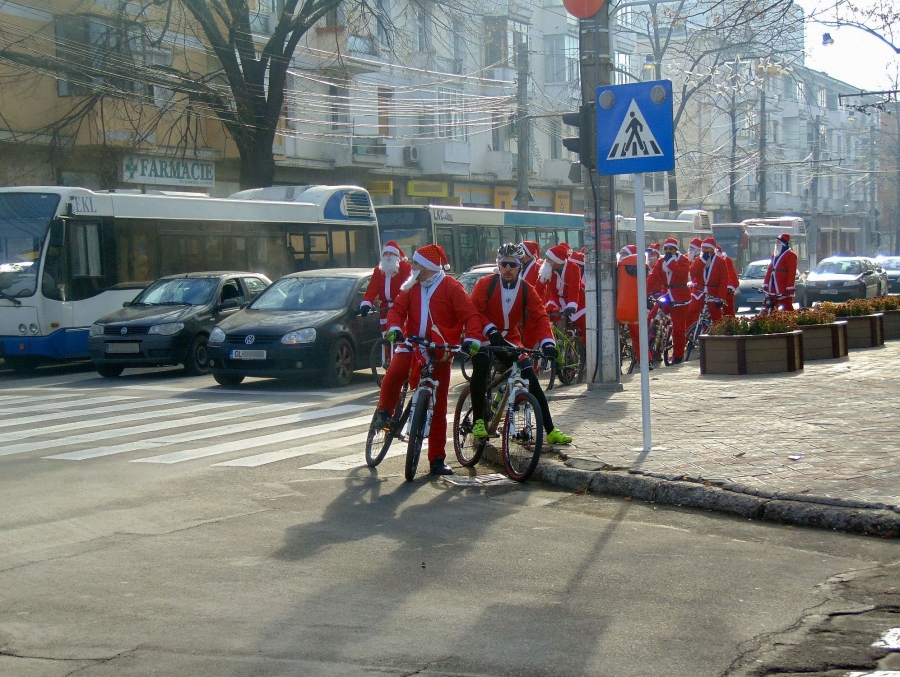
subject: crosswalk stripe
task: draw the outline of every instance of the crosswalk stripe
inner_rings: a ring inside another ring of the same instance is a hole
[[[101,414],[107,414],[145,408],[150,408],[167,404],[172,404],[173,400],[167,398],[149,400],[99,407],[90,408],[84,411],[61,411],[13,419],[13,420],[0,422],[0,428],[19,426],[33,425],[47,421],[77,417],[97,421],[96,417]],[[118,397],[117,401],[121,402],[122,398]]]
[[[334,470],[343,471],[350,470],[366,466],[363,452],[361,451],[356,453],[345,456],[332,459],[311,465],[301,467],[300,470]],[[394,444],[385,456],[386,459],[406,454],[406,444]]]
[[[285,416],[281,416],[231,425],[226,425],[142,440],[110,447],[101,447],[43,457],[50,459],[69,461],[82,461],[93,458],[149,449],[187,442],[192,442],[225,435],[245,433],[272,427],[296,424],[305,414],[292,414]],[[319,418],[357,412],[372,407],[360,405],[342,405],[310,412]],[[187,425],[214,420],[222,423],[222,413],[209,416],[200,416],[181,425]],[[176,427],[170,423],[168,427]],[[239,410],[244,417],[243,410]],[[263,407],[257,407],[257,411]]]
[[[121,402],[125,399],[130,400],[135,397],[109,396],[95,398],[85,399],[77,399],[66,402],[47,402],[37,405],[7,409],[0,409],[0,415],[11,414],[18,416],[28,413],[39,412],[47,412],[56,409],[62,409],[80,407],[88,407],[109,402]],[[13,421],[0,423],[0,426],[19,425],[18,419]],[[53,416],[59,416],[78,415],[60,411],[49,415]],[[7,403],[0,403],[4,405]]]
[[[97,442],[127,435],[137,435],[208,423],[221,423],[224,415],[231,423],[234,419],[308,407],[313,404],[293,404],[280,403],[240,409],[231,409],[201,416],[148,423],[132,422],[141,424],[98,431],[59,439],[13,445],[0,449],[0,457],[12,454],[21,454],[31,451],[47,451],[60,447]],[[180,408],[177,413],[184,415],[196,411],[209,411],[210,404],[206,403]],[[143,415],[142,420],[169,416],[172,412],[154,411]],[[64,458],[68,460],[83,460],[79,458],[69,458],[70,454],[60,454],[60,456],[50,456],[46,458]],[[70,452],[73,454],[90,453],[92,449],[88,449],[83,452]]]
[[[131,460],[135,463],[148,463],[171,464],[198,459],[244,448],[234,443],[227,443],[221,445],[169,453],[156,456]],[[310,437],[360,425],[367,425],[371,420],[371,416],[363,416],[351,419],[343,419],[282,434],[271,435],[272,442],[277,442],[304,437]],[[311,420],[346,412],[336,412],[342,407],[336,407],[329,410],[319,410],[300,415],[296,420]],[[367,406],[362,407],[348,405],[343,409],[371,409]],[[246,444],[253,444],[257,441],[251,438]]]
[[[35,399],[34,395],[26,395],[22,396],[18,395],[9,395],[0,397],[0,405],[6,406],[20,402],[33,402]],[[52,394],[42,393],[40,398],[42,401],[46,401],[56,399],[61,399],[73,397],[77,393],[71,392],[64,393]],[[79,394],[83,395],[83,391],[79,391]]]
[[[307,455],[334,450],[365,443],[369,432],[365,432],[321,442],[307,444],[301,448],[296,448],[272,452],[268,452],[256,455],[213,464],[215,466],[238,467],[258,467],[263,465]],[[371,417],[362,417],[365,423],[371,421]],[[305,436],[309,431],[302,431]]]

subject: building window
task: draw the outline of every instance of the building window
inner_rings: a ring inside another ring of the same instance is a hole
[[[416,47],[419,52],[431,51],[431,18],[429,10],[423,7],[420,7],[415,10],[416,22]]]
[[[578,38],[568,35],[552,35],[544,37],[545,57],[545,81],[549,83],[573,83],[578,81]]]
[[[644,188],[646,192],[664,193],[666,188],[666,174],[663,172],[656,172],[652,173],[644,173]]]
[[[818,103],[819,107],[823,108],[827,108],[828,96],[828,92],[823,88],[818,91]]]
[[[461,92],[454,90],[440,88],[438,92],[438,133],[440,137],[463,141],[467,140],[468,132],[465,111],[465,102]]]
[[[349,124],[349,90],[345,87],[332,84],[333,85],[329,85],[330,109],[330,117],[332,130],[347,131]]]
[[[522,23],[510,20],[505,17],[486,17],[484,21],[485,31],[485,67],[504,66],[515,67],[516,49],[519,44],[527,44],[527,25]]]
[[[492,115],[491,140],[491,151],[501,151],[501,129],[504,124],[504,116],[494,112]]]
[[[390,0],[375,0],[376,14],[376,36],[381,44],[386,45],[389,43],[389,38],[387,28],[390,22]]]
[[[465,27],[463,21],[458,18],[454,18],[451,23],[452,37],[452,57],[453,61],[451,71],[455,74],[463,74],[465,71],[465,57],[466,53],[465,36]]]
[[[378,131],[379,135],[386,136],[390,136],[390,102],[394,92],[389,88],[379,87],[377,93],[377,103]]]
[[[807,95],[805,83],[799,80],[796,84],[796,98],[798,102],[803,103],[807,103]]]
[[[549,125],[550,149],[550,159],[555,160],[562,159],[561,126],[561,122],[553,119],[551,119]]]
[[[615,84],[627,84],[632,83],[636,80],[632,76],[634,75],[633,70],[632,54],[615,53],[616,68],[614,76]]]

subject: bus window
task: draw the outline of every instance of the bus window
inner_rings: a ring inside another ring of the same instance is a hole
[[[351,267],[374,267],[379,257],[373,231],[370,229],[352,228],[348,230],[349,242],[349,258],[348,265]],[[410,257],[413,252],[406,252]]]
[[[476,226],[466,226],[458,225],[459,243],[459,253],[460,257],[459,270],[464,271],[479,262],[478,236]]]
[[[444,227],[438,227],[436,230],[437,244],[443,248],[449,260],[451,269],[461,273],[460,262],[456,259],[457,253],[454,247],[453,236],[453,232],[452,228]],[[413,252],[406,252],[408,256],[412,256]]]
[[[103,291],[106,285],[104,270],[102,263],[101,234],[100,224],[95,222],[71,222],[67,229],[69,251],[70,253],[68,265],[69,278],[67,282],[67,301],[75,301],[89,298]],[[57,280],[58,285],[62,280]]]
[[[583,229],[569,229],[567,232],[567,242],[573,250],[580,250],[583,246]]]
[[[331,263],[328,267],[342,267],[349,266],[349,250],[348,235],[346,230],[335,228],[332,232],[332,246],[333,250],[331,259]]]
[[[480,259],[475,263],[487,263],[496,260],[496,253],[500,245],[500,228],[494,227],[481,227],[481,254]]]
[[[542,254],[546,253],[547,249],[558,244],[556,233],[556,231],[550,230],[540,230],[537,234],[537,241],[540,247]]]
[[[532,241],[537,242],[537,233],[535,228],[520,227],[518,230],[518,242],[528,241]]]

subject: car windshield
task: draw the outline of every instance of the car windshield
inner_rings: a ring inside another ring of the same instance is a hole
[[[474,286],[480,279],[496,271],[493,269],[485,269],[478,271],[468,271],[459,275],[458,280],[470,294]]]
[[[900,257],[879,257],[876,261],[880,266],[886,270],[900,270]]]
[[[4,295],[14,297],[31,296],[36,290],[38,263],[43,243],[60,199],[59,195],[51,194],[25,193],[0,193],[0,291]]]
[[[251,304],[251,308],[261,310],[302,311],[335,310],[344,307],[355,285],[356,279],[345,277],[287,277],[277,281],[268,288]]]
[[[859,275],[862,271],[860,263],[854,259],[847,261],[823,261],[819,263],[814,272],[817,274]]]
[[[218,286],[219,278],[179,278],[177,279],[164,279],[154,282],[136,297],[132,304],[141,305],[192,305],[201,306],[210,303]]]
[[[741,279],[764,279],[768,264],[768,262],[763,264],[749,264],[741,274]]]

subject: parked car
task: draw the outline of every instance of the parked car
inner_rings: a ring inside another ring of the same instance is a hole
[[[220,322],[211,333],[209,343],[210,369],[217,383],[231,386],[238,385],[248,376],[291,378],[307,376],[320,376],[328,386],[347,386],[354,370],[369,367],[369,356],[373,345],[381,336],[378,313],[359,316],[357,311],[371,276],[371,269],[323,269],[292,274],[279,279],[246,308]]]
[[[463,273],[459,275],[458,280],[464,287],[469,294],[474,286],[481,278],[498,272],[497,264],[481,264],[472,267]]]
[[[808,276],[806,281],[805,300],[808,305],[818,301],[842,301],[859,298],[872,298],[884,295],[888,285],[887,275],[872,259],[856,256],[832,256],[821,260],[815,269]]]
[[[220,321],[260,294],[272,282],[263,275],[255,273],[233,272],[198,272],[163,277],[145,288],[133,301],[125,303],[123,308],[99,319],[90,327],[89,348],[91,359],[102,377],[117,377],[127,367],[141,367],[183,364],[187,375],[200,375],[208,373],[207,341],[211,330]]]
[[[739,277],[739,289],[740,293],[735,300],[736,308],[747,308],[752,312],[758,312],[763,305],[766,296],[758,290],[762,288],[763,282],[771,259],[760,259],[747,264]],[[805,274],[798,270],[795,281],[795,300],[800,306],[804,306],[805,286]]]
[[[885,272],[888,279],[888,292],[894,294],[900,293],[900,256],[878,256],[875,260]]]

